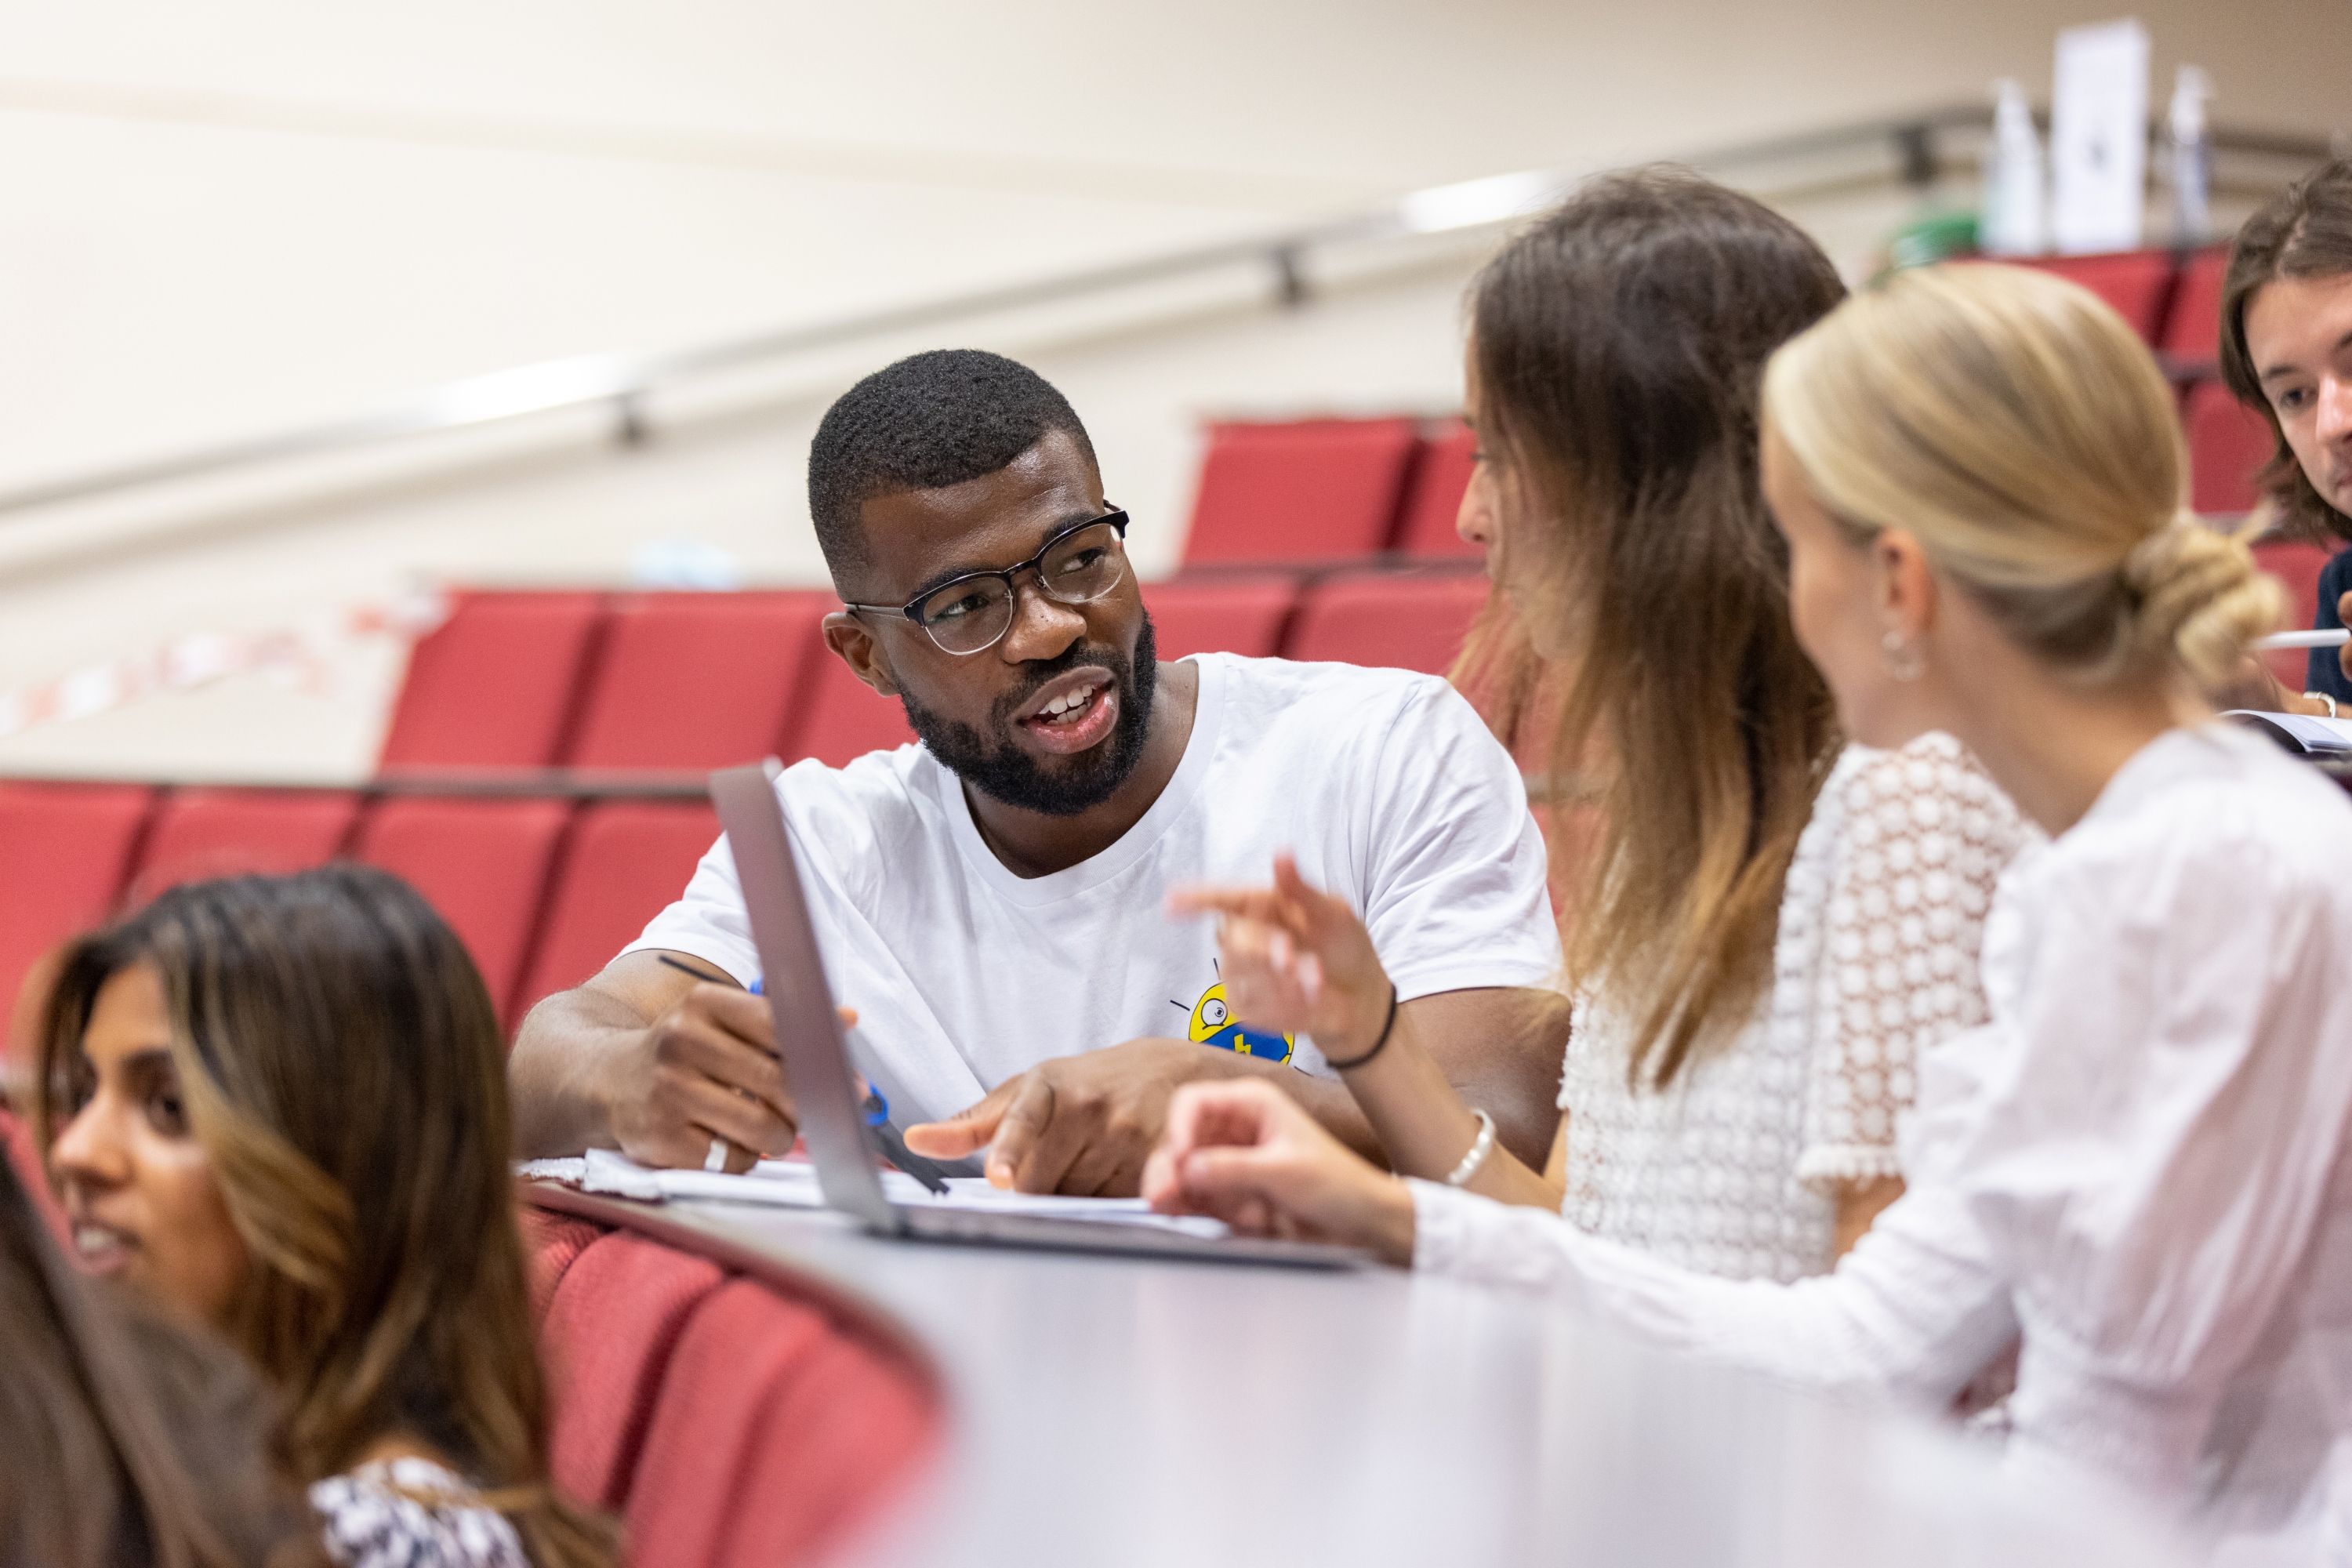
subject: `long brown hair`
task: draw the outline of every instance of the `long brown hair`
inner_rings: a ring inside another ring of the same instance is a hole
[[[2289,446],[2263,388],[2246,339],[2245,314],[2253,294],[2278,279],[2352,276],[2352,157],[2330,162],[2300,179],[2244,223],[2233,244],[2223,287],[2220,353],[2223,377],[2237,399],[2262,413],[2272,427],[2275,450],[2258,478],[2290,531],[2315,541],[2331,536],[2352,542],[2352,520],[2327,502],[2313,486]]]
[[[1504,726],[1515,740],[1538,691],[1559,693],[1550,749],[1556,785],[1600,763],[1598,844],[1554,872],[1570,917],[1566,945],[1572,984],[1600,984],[1633,1028],[1631,1074],[1663,1085],[1693,1054],[1743,1022],[1767,982],[1781,889],[1795,846],[1838,744],[1829,691],[1797,644],[1787,611],[1787,552],[1759,495],[1757,399],[1762,369],[1772,350],[1834,307],[1844,289],[1828,258],[1796,226],[1751,199],[1684,171],[1651,168],[1598,179],[1508,244],[1482,271],[1470,291],[1471,355],[1486,448],[1507,519],[1496,573],[1515,588],[1516,613],[1490,613],[1465,660],[1463,679],[1502,693]],[[1518,621],[1540,618],[1568,647],[1542,682]]]
[[[275,1486],[268,1448],[269,1410],[257,1382],[235,1356],[134,1310],[74,1275],[59,1255],[9,1162],[0,1157],[0,1564],[9,1568],[247,1568],[270,1558],[273,1542],[297,1556],[316,1534],[290,1497]]]
[[[611,1561],[605,1526],[555,1495],[546,1477],[547,1395],[537,1353],[509,1165],[510,1133],[501,1036],[484,985],[460,942],[419,895],[394,876],[341,865],[289,877],[235,879],[185,886],[67,951],[41,1026],[44,1142],[53,1137],[60,1108],[48,1098],[87,1075],[79,1046],[100,990],[111,975],[143,963],[160,973],[173,1026],[172,1050],[191,1120],[254,1263],[226,1327],[286,1399],[281,1444],[298,1479],[308,1482],[348,1470],[385,1438],[411,1438],[438,1453],[511,1519],[537,1568],[584,1568]]]

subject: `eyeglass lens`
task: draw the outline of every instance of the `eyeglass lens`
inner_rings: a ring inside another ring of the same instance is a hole
[[[919,611],[924,627],[944,652],[974,652],[990,646],[1003,637],[1012,623],[1014,598],[1010,576],[989,574],[946,585],[922,602]],[[1104,523],[1078,530],[1057,542],[1037,562],[1038,583],[1048,597],[1074,605],[1097,600],[1118,585],[1126,571],[1123,547],[1115,526]]]

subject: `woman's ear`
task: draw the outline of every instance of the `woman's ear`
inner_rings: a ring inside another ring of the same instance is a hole
[[[827,647],[848,666],[859,680],[884,697],[896,697],[899,689],[879,640],[856,615],[841,610],[826,615],[821,626]]]
[[[1925,637],[1932,629],[1937,617],[1938,585],[1926,553],[1916,537],[1900,529],[1890,528],[1880,531],[1873,542],[1873,553],[1879,581],[1880,611],[1887,628],[1909,642]]]

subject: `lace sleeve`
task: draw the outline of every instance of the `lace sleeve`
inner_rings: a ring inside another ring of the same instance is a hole
[[[1932,732],[1895,752],[1851,751],[1824,787],[1824,806],[1838,817],[1811,1011],[1813,1023],[1804,1148],[1796,1173],[1806,1183],[1823,1189],[1902,1175],[1895,1147],[1896,1123],[1915,1102],[1919,1054],[1987,1018],[1979,969],[1984,921],[1999,876],[2025,842],[2028,831],[2012,805],[1951,736]]]
[[[310,1504],[320,1521],[329,1558],[340,1568],[530,1568],[514,1528],[502,1514],[481,1505],[461,1479],[438,1465],[416,1458],[376,1463],[315,1483],[310,1489]]]

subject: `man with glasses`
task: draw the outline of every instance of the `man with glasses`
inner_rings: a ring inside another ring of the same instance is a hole
[[[1229,1016],[1214,968],[1214,930],[1166,920],[1166,892],[1181,883],[1263,881],[1276,851],[1294,850],[1307,879],[1352,899],[1449,1077],[1519,1155],[1539,1164],[1552,1135],[1566,1010],[1548,988],[1561,964],[1542,854],[1514,764],[1445,682],[1402,671],[1207,655],[1161,665],[1125,546],[1128,515],[1106,500],[1092,445],[1068,402],[1034,372],[995,354],[950,350],[913,356],[863,380],[832,406],[811,447],[810,508],[843,607],[825,619],[826,643],[869,687],[900,700],[921,743],[830,769],[802,761],[777,783],[829,975],[859,1016],[851,1047],[911,1148],[943,1162],[983,1154],[991,1179],[1028,1191],[1133,1194],[1175,1086],[1206,1075],[1269,1074],[1350,1144],[1378,1158],[1375,1137],[1310,1040],[1266,1033]],[[648,1163],[740,1171],[793,1145],[794,1113],[764,1005],[743,992],[760,970],[724,841],[707,856],[682,897],[595,979],[534,1009],[512,1056],[521,1148],[532,1155],[612,1145]]]

